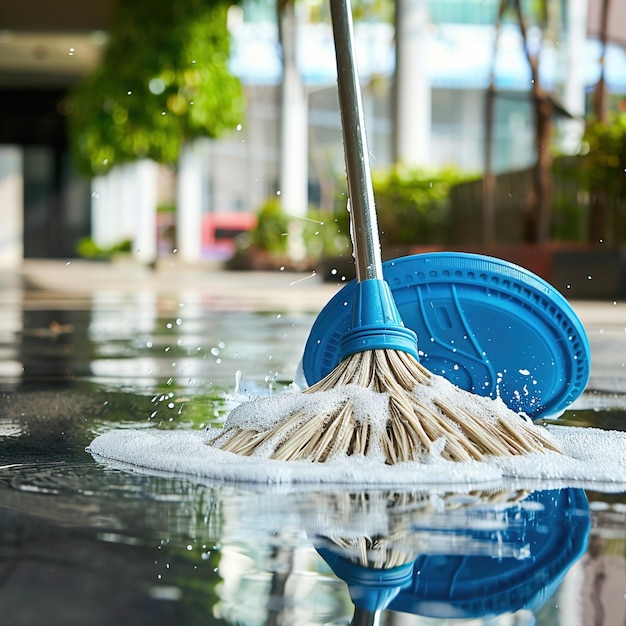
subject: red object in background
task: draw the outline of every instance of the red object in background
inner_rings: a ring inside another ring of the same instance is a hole
[[[236,248],[235,240],[237,236],[256,227],[257,221],[257,215],[245,212],[210,212],[202,216],[202,254],[205,259],[226,260],[233,256]],[[158,250],[159,256],[171,254],[177,246],[176,227],[176,212],[158,212],[157,217],[157,228]]]
[[[227,259],[235,253],[235,239],[239,235],[255,228],[257,223],[257,215],[246,212],[211,212],[204,215],[202,219],[202,242],[203,256],[208,258]]]

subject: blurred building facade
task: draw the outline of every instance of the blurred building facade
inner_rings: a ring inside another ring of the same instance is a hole
[[[0,243],[0,264],[18,266],[23,257],[74,257],[78,238],[90,236],[103,248],[129,238],[134,256],[147,263],[175,249],[185,261],[196,262],[228,254],[228,249],[216,244],[215,216],[232,216],[254,214],[265,201],[280,194],[279,157],[281,60],[272,4],[255,3],[233,12],[231,68],[244,84],[247,98],[247,117],[242,127],[220,140],[199,140],[180,157],[177,192],[170,172],[146,161],[118,168],[107,176],[88,181],[75,174],[66,142],[64,98],[67,88],[97,64],[104,48],[117,0],[63,1],[24,0],[20,3],[3,3],[0,9],[0,200],[6,229]],[[484,127],[484,95],[492,70],[496,0],[413,0],[426,5],[425,54],[415,72],[422,72],[430,108],[430,137],[415,138],[428,143],[428,166],[452,164],[469,171],[482,170]],[[343,152],[337,99],[335,61],[330,24],[313,21],[307,4],[303,10],[298,41],[298,62],[308,104],[308,153],[307,192],[309,204],[329,208],[343,175]],[[562,33],[558,40],[543,43],[541,65],[545,87],[557,91],[574,116],[584,116],[586,95],[598,80],[600,49],[596,36],[600,0],[571,0],[563,4]],[[506,24],[501,31],[494,70],[497,96],[493,160],[497,171],[525,168],[534,158],[532,116],[528,100],[530,76],[518,28]],[[374,169],[392,164],[394,45],[393,25],[368,18],[356,24],[357,51]],[[606,60],[607,83],[614,93],[626,93],[626,53],[618,29]],[[582,127],[582,118],[558,126],[563,148],[575,151]],[[156,206],[176,204],[175,237],[171,225]],[[612,24],[626,18],[620,3],[614,2],[620,15],[612,17]]]

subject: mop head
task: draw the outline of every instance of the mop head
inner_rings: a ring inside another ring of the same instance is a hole
[[[360,456],[389,464],[423,460],[434,453],[449,461],[483,460],[487,456],[512,456],[549,451],[560,452],[559,446],[545,429],[533,424],[531,420],[510,410],[501,400],[486,398],[464,391],[424,368],[412,355],[400,350],[378,349],[356,353],[346,358],[326,377],[301,393],[291,392],[257,399],[239,406],[232,411],[219,434],[209,441],[209,445],[243,456],[257,456],[279,460],[304,460],[322,462],[341,457]]]

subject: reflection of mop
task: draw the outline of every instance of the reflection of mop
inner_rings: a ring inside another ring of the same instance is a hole
[[[485,508],[495,515],[500,515],[502,507],[510,507],[523,496],[525,492],[508,492],[501,489],[460,494],[429,492],[396,492],[392,491],[320,494],[316,510],[320,512],[309,530],[316,530],[315,547],[337,576],[347,583],[355,609],[352,626],[379,624],[380,615],[404,587],[409,585],[413,577],[414,561],[423,550],[433,549],[432,542],[423,538],[424,531],[415,532],[417,528],[436,528],[445,538],[446,545],[460,542],[453,539],[454,535],[464,535],[472,525],[469,512],[475,507]],[[483,543],[481,553],[489,553],[495,546]],[[502,543],[496,548],[502,552]]]
[[[403,500],[412,499],[417,508],[397,512],[389,511],[389,522],[396,530],[384,538],[353,537],[348,539],[325,536],[317,549],[335,573],[347,583],[355,608],[353,625],[379,624],[380,614],[384,608],[435,617],[473,617],[499,614],[524,608],[536,609],[550,597],[571,565],[584,551],[589,530],[588,504],[584,492],[578,488],[533,493],[523,500],[518,499],[524,494],[488,494],[503,500],[497,506],[488,502],[450,495],[435,499],[434,509],[423,495],[403,494]],[[446,498],[454,505],[445,516]],[[447,517],[449,522],[442,527],[439,522]],[[379,494],[379,498],[389,501],[386,494]]]

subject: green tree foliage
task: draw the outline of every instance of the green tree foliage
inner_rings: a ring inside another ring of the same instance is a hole
[[[384,246],[445,243],[450,237],[450,215],[449,194],[452,186],[467,180],[474,180],[476,176],[463,173],[451,167],[432,171],[406,168],[398,166],[391,169],[372,173],[381,240]]]
[[[104,173],[114,165],[142,158],[149,158],[161,163],[175,163],[185,140],[200,136],[215,137],[236,126],[242,120],[244,105],[241,84],[230,72],[228,66],[230,41],[226,23],[228,4],[223,0],[121,0],[103,61],[99,67],[71,92],[69,126],[70,142],[78,167],[88,174]]]
[[[611,196],[626,198],[626,113],[609,113],[607,121],[592,120],[588,123],[583,140],[586,152],[582,160],[581,181],[590,192],[604,191]]]
[[[606,114],[606,121],[601,121],[593,116],[589,118],[583,139],[581,152],[577,156],[556,158],[552,170],[558,192],[555,198],[553,233],[555,239],[566,240],[586,240],[593,245],[601,242],[614,245],[622,243],[626,238],[626,112],[612,112]]]
[[[294,217],[286,213],[277,199],[270,199],[259,209],[257,226],[251,232],[245,244],[251,244],[257,248],[278,256],[287,254],[287,234],[289,230],[290,223],[296,220],[302,223],[303,227],[302,235],[306,249],[308,258],[318,258],[336,255],[350,248],[349,231],[349,215],[344,205],[335,212],[331,213],[318,210],[309,209],[305,217]]]

